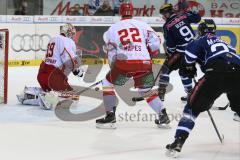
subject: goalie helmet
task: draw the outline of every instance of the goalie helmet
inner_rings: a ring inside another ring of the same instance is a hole
[[[206,33],[210,33],[215,34],[216,30],[216,26],[215,22],[211,19],[206,19],[202,21],[201,21],[199,25],[198,26],[198,35],[201,36],[205,35]]]
[[[161,14],[170,13],[174,13],[173,5],[170,3],[169,3],[162,5],[160,8],[159,13]]]
[[[74,39],[74,38],[76,34],[76,30],[74,26],[72,24],[68,23],[64,25],[63,25],[60,30],[60,33],[69,38]]]
[[[133,4],[130,2],[123,2],[120,7],[119,10],[119,14],[123,17],[127,17],[125,16],[129,17],[132,17],[133,15],[133,9],[134,11]]]

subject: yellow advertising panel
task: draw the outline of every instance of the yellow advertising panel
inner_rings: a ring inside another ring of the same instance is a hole
[[[237,53],[240,54],[240,26],[232,27],[224,27],[220,26],[222,27],[217,27],[217,34],[219,37],[220,35],[222,39],[229,43],[235,48]]]

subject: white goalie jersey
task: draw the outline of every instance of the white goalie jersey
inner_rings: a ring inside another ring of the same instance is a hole
[[[71,39],[63,36],[61,35],[55,36],[57,37],[52,38],[48,44],[48,46],[44,62],[49,65],[53,65],[54,67],[59,68],[63,70],[66,76],[68,76],[71,71],[75,68],[78,68],[80,65],[80,59],[76,52],[76,46],[75,42]]]

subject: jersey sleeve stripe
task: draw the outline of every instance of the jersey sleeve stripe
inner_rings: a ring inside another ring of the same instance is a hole
[[[237,58],[240,59],[240,56],[236,54],[233,52],[228,52]]]
[[[190,59],[189,61],[185,55],[185,60],[187,64],[191,64],[195,62],[195,60],[190,61]]]
[[[228,46],[228,47],[236,52],[236,49],[229,45]]]
[[[186,44],[176,45],[177,46],[187,46],[188,44],[189,43],[184,43]]]
[[[206,59],[206,64],[208,61],[208,60],[213,58],[219,55],[226,53],[226,51],[224,50],[219,52],[218,53],[213,55]]]
[[[197,56],[186,50],[185,53],[186,55],[194,59],[198,58],[197,57]]]
[[[171,48],[169,47],[166,48],[170,50],[175,50],[177,48],[175,47]]]
[[[175,50],[182,53],[186,52],[184,51],[186,50],[177,49]]]
[[[65,47],[64,49],[68,55],[72,63],[74,69],[75,66],[75,63],[71,55]]]

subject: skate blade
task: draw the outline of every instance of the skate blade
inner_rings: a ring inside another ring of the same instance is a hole
[[[96,128],[101,129],[116,129],[117,128],[116,123],[100,124],[98,122],[96,125]]]
[[[181,153],[172,149],[167,149],[165,154],[166,154],[167,157],[175,158],[179,157],[180,154]]]
[[[171,128],[170,124],[157,124],[158,128],[167,129],[171,129]]]

